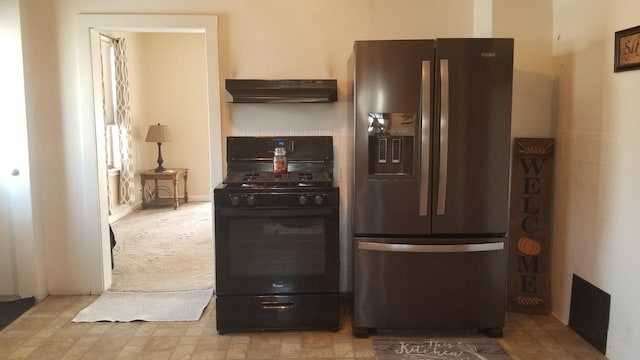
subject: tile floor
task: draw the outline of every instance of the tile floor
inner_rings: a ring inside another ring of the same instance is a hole
[[[339,332],[282,332],[229,334],[221,336],[216,333],[214,301],[205,311],[199,322],[162,323],[141,322],[123,323],[71,323],[71,319],[82,309],[95,300],[95,296],[49,296],[31,309],[8,327],[0,331],[0,359],[154,359],[360,359],[373,360],[372,339],[356,339],[352,337],[348,317]],[[538,359],[542,360],[569,359],[607,359],[580,337],[553,317],[508,313],[504,337],[499,342],[512,359]]]

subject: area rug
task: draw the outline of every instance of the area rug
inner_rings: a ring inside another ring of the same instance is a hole
[[[0,302],[0,330],[1,330],[10,324],[33,306],[36,302],[34,297],[30,297],[28,298],[21,299],[10,301],[4,301]]]
[[[478,336],[479,337],[423,338],[373,338],[373,347],[376,360],[494,360],[508,360],[509,358],[500,346],[495,339]]]
[[[200,319],[203,311],[209,303],[213,295],[213,289],[183,291],[171,292],[116,292],[106,291],[93,303],[80,311],[72,321],[77,322],[96,322],[100,321],[121,322],[127,322],[139,320],[146,321],[196,321]]]
[[[137,211],[128,215],[112,224],[117,244],[114,249],[114,268],[112,272],[112,286],[107,290],[122,292],[146,292],[191,290],[213,288],[213,253],[212,202],[191,202],[181,204],[176,211],[172,207],[152,208]]]

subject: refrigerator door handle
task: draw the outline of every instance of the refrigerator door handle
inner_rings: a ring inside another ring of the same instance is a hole
[[[431,61],[422,61],[421,90],[421,147],[420,180],[419,216],[426,216],[428,207],[429,173],[430,149],[430,136],[431,114]]]
[[[437,215],[445,215],[445,210],[447,187],[448,155],[449,115],[449,66],[448,59],[441,59],[440,62],[440,95],[441,99],[440,120],[440,145],[439,168],[437,202]]]
[[[366,242],[360,241],[362,242],[358,242],[358,250],[364,250],[390,252],[430,253],[457,253],[476,252],[499,251],[504,249],[504,242],[491,243],[469,244],[434,245],[420,245],[406,244],[388,243]]]

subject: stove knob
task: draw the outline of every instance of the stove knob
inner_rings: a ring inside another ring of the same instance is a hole
[[[230,195],[230,201],[232,206],[238,206],[240,202],[239,196],[236,194],[232,194],[234,195]]]
[[[299,204],[304,206],[305,205],[307,204],[308,200],[307,196],[305,195],[300,195],[298,198]]]
[[[256,199],[254,195],[248,195],[246,199],[247,204],[250,206],[254,206],[256,202]]]
[[[321,195],[316,195],[314,199],[315,203],[318,205],[322,205],[324,201],[324,197]]]

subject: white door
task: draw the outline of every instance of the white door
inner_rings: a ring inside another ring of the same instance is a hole
[[[0,186],[0,226],[0,295],[18,295],[22,297],[35,296],[40,299],[46,296],[43,271],[42,245],[34,234],[34,221],[32,203],[32,190],[27,131],[27,120],[22,43],[19,0],[8,0],[0,2],[0,78],[0,115]]]

